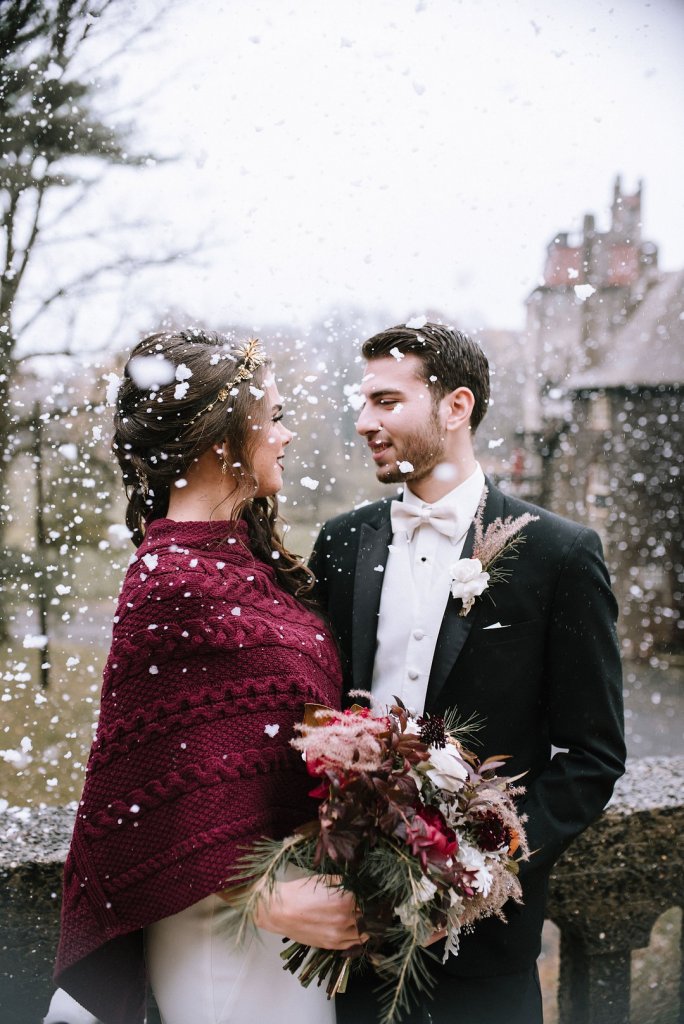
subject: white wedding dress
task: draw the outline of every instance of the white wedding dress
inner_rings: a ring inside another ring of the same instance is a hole
[[[324,986],[318,988],[314,982],[306,990],[289,971],[285,971],[279,954],[285,947],[281,937],[261,930],[251,933],[241,948],[236,947],[231,926],[235,913],[220,897],[212,895],[177,914],[157,922],[146,929],[146,957],[148,974],[163,1024],[335,1024],[334,1000],[327,1000]]]
[[[145,949],[148,977],[164,1024],[335,1024],[334,1000],[327,1000],[324,988],[312,983],[306,990],[291,973],[284,970],[280,954],[284,947],[282,938],[262,930],[252,930],[242,948],[236,948],[231,924],[236,912],[218,896],[212,895],[177,914],[154,923],[145,930]],[[44,1024],[99,1024],[96,1018],[61,990],[54,995]]]

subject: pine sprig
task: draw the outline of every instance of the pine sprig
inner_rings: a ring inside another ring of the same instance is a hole
[[[404,931],[399,947],[394,954],[378,958],[374,964],[377,973],[381,980],[377,990],[379,1001],[380,1019],[379,1024],[392,1024],[416,1002],[416,997],[422,993],[429,993],[434,986],[435,981],[429,967],[429,961],[438,962],[434,954],[421,944],[427,939],[417,925],[408,932]]]
[[[240,857],[237,871],[231,875],[231,887],[224,891],[224,898],[236,912],[232,924],[237,944],[243,943],[249,930],[255,928],[254,922],[261,901],[272,896],[276,884],[288,866],[293,864],[306,871],[310,863],[310,856],[306,855],[305,848],[312,845],[311,839],[296,833],[282,840],[264,838],[258,841]]]
[[[467,718],[461,718],[457,709],[452,707],[446,710],[443,715],[445,733],[458,742],[462,744],[473,743],[479,744],[481,742],[473,735],[484,727],[484,719],[473,713]]]

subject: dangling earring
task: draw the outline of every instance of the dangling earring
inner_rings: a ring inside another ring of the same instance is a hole
[[[225,446],[217,447],[213,448],[221,461],[221,471],[223,476],[229,475],[231,467],[226,450]]]

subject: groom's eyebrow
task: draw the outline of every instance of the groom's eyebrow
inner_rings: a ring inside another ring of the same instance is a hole
[[[394,388],[379,388],[377,389],[371,389],[368,393],[367,398],[372,399],[377,399],[387,397],[403,397],[403,393],[400,389]]]

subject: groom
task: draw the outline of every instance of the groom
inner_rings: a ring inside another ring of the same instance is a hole
[[[526,773],[522,810],[528,815],[527,832],[532,858],[521,866],[524,906],[508,903],[505,923],[489,918],[461,938],[460,953],[435,969],[434,998],[425,997],[407,1020],[415,1024],[540,1024],[542,1015],[536,960],[539,953],[548,876],[561,851],[602,811],[624,766],[620,662],[615,630],[616,608],[598,537],[593,531],[503,494],[485,477],[474,455],[472,439],[490,401],[488,363],[480,347],[463,333],[430,322],[417,329],[397,326],[372,337],[362,347],[366,364],[361,389],[365,402],[355,427],[368,444],[380,482],[403,485],[399,500],[384,499],[329,520],[319,534],[310,564],[318,580],[318,595],[339,640],[347,688],[369,689],[381,704],[391,703],[395,694],[413,711],[440,714],[454,706],[463,720],[473,715],[485,723],[475,736],[480,756],[508,754],[507,773]],[[473,556],[474,520],[486,489],[482,524],[524,516],[517,547],[494,560],[488,585],[463,616],[464,601],[451,595],[454,563]],[[370,1024],[378,1019],[374,995],[377,979],[370,973],[359,976],[337,1001],[338,1024]]]

